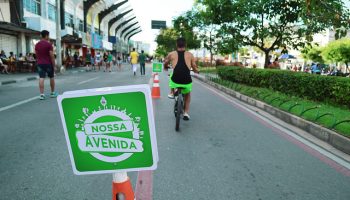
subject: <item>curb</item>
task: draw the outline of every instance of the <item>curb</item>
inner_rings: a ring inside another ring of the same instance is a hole
[[[36,75],[37,76],[31,76],[29,77],[16,79],[3,81],[0,82],[0,86],[5,85],[7,85],[17,83],[24,82],[28,81],[37,80],[40,78]],[[67,71],[63,73],[58,73],[55,75],[59,75],[60,76],[66,74],[74,74],[78,73],[85,72],[85,70],[78,70],[74,71],[68,71],[67,73]]]
[[[36,76],[31,76],[33,77],[29,77],[17,79],[4,81],[0,82],[0,86],[3,85],[7,85],[15,83],[25,82],[28,81],[40,79]]]
[[[193,76],[198,80],[207,84],[229,95],[230,96],[235,98],[252,106],[254,106],[284,121],[289,124],[299,128],[314,136],[323,141],[329,144],[335,148],[345,153],[350,155],[350,139],[335,132],[319,125],[306,120],[297,116],[293,115],[260,101],[242,94],[233,90],[220,85],[216,83],[210,81],[200,76]]]

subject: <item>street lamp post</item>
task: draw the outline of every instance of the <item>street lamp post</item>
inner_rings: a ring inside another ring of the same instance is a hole
[[[62,65],[61,47],[61,30],[60,13],[60,0],[56,0],[56,62],[57,60],[56,66],[60,69]]]

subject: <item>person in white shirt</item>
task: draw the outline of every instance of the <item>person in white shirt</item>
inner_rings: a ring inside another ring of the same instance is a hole
[[[95,57],[96,61],[95,64],[97,67],[99,72],[100,70],[100,68],[102,64],[101,55],[99,51]]]

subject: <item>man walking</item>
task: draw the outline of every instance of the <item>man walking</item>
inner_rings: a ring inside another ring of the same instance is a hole
[[[35,45],[35,50],[37,59],[38,71],[40,79],[39,80],[40,100],[44,100],[45,99],[44,88],[44,82],[46,75],[47,74],[50,79],[50,84],[51,90],[50,97],[54,98],[58,96],[58,94],[55,90],[54,69],[56,68],[55,63],[55,58],[52,45],[49,41],[49,32],[46,30],[42,30],[41,35],[42,39]]]
[[[86,65],[86,72],[90,71],[91,60],[92,58],[90,51],[88,50],[86,54],[85,62],[86,61],[85,63]]]
[[[139,59],[140,65],[141,75],[145,75],[145,69],[146,55],[145,55],[143,50],[142,49],[140,56],[139,54]]]
[[[121,71],[121,66],[122,60],[120,56],[121,55],[118,55],[117,60],[118,71]]]
[[[74,56],[74,67],[78,67],[79,66],[78,63],[79,55],[78,57],[78,52],[75,52],[73,58]]]
[[[108,66],[107,70],[108,70],[110,73],[113,68],[113,57],[110,51],[109,53],[108,51],[107,56],[107,62],[106,66]]]
[[[135,48],[133,48],[133,50],[130,54],[131,59],[131,63],[133,71],[134,76],[136,76],[137,66],[138,60],[138,56],[139,56],[137,52],[136,53]]]

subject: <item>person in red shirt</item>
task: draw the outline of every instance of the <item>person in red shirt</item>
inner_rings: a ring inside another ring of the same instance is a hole
[[[55,63],[55,58],[52,45],[49,41],[49,33],[46,29],[41,32],[42,39],[35,45],[35,49],[37,60],[38,71],[40,79],[39,80],[40,100],[44,100],[45,99],[44,88],[44,79],[46,78],[46,74],[50,79],[50,84],[51,90],[50,97],[54,98],[58,96],[58,94],[55,90],[54,69],[56,68]]]

